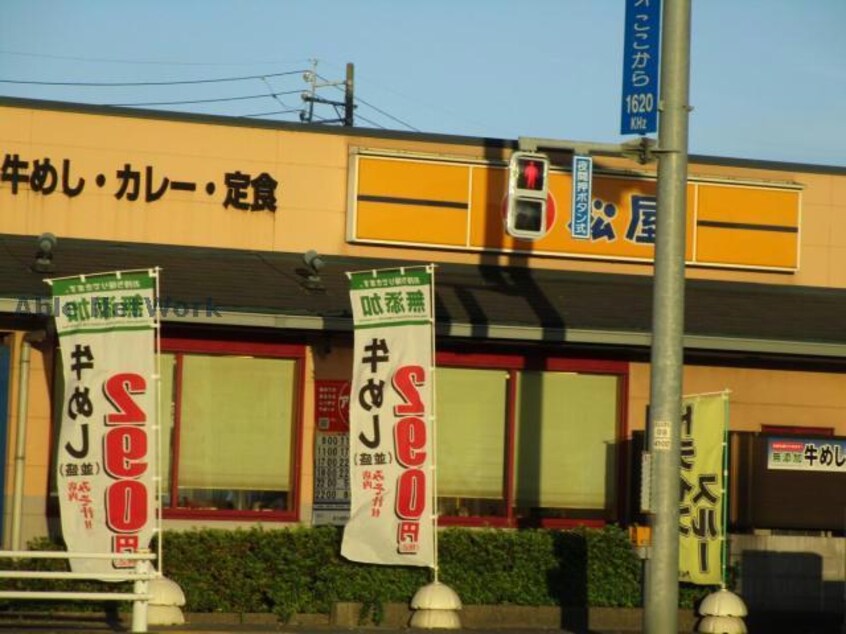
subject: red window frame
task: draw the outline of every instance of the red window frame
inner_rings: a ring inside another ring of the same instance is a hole
[[[516,527],[522,522],[514,513],[514,475],[516,419],[517,373],[524,370],[533,370],[617,375],[618,379],[618,413],[616,457],[617,491],[614,520],[618,521],[625,516],[628,460],[624,442],[628,435],[628,395],[629,363],[624,361],[561,357],[539,353],[528,355],[513,353],[466,353],[446,350],[436,352],[436,365],[440,367],[502,369],[509,373],[507,403],[505,453],[505,468],[503,488],[506,512],[505,516],[439,516],[438,524],[444,526],[471,526]],[[563,528],[578,526],[601,527],[608,523],[605,518],[549,518],[539,520],[540,527]]]
[[[761,424],[761,433],[772,435],[795,436],[809,436],[834,437],[834,429],[830,427],[809,427],[785,425],[781,425]]]
[[[181,426],[182,372],[182,354],[229,355],[239,355],[259,357],[291,359],[296,361],[294,417],[292,423],[292,446],[290,487],[291,509],[284,511],[259,511],[215,509],[191,509],[172,506],[162,507],[163,519],[222,520],[236,520],[290,522],[299,522],[303,425],[303,412],[305,385],[305,363],[306,349],[305,345],[267,342],[206,340],[179,338],[162,338],[161,352],[175,354],[177,367],[176,380],[173,390],[174,396],[174,431],[171,463],[174,477],[163,485],[168,487],[170,504],[174,505],[178,497],[179,454]]]

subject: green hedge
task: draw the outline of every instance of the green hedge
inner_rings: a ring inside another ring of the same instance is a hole
[[[341,530],[333,527],[312,528],[228,530],[207,529],[165,533],[164,573],[179,584],[185,592],[188,612],[273,612],[284,620],[296,613],[327,613],[334,602],[360,602],[372,608],[377,621],[382,603],[409,602],[415,591],[432,579],[427,568],[367,565],[348,562],[340,557]],[[568,531],[532,530],[448,529],[439,533],[440,579],[456,591],[464,604],[490,604],[628,607],[641,605],[641,565],[623,529],[612,526],[601,529],[584,529]],[[680,607],[689,607],[714,588],[681,585]],[[15,567],[66,568],[66,562],[34,560],[30,562],[4,563]],[[19,587],[36,582],[5,581],[4,587]],[[49,547],[44,539],[30,545],[40,550]],[[75,582],[78,589],[88,589],[97,585]]]

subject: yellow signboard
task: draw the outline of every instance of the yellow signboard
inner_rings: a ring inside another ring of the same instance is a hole
[[[570,227],[571,173],[553,169],[549,178],[551,217],[549,233],[535,242],[512,238],[504,231],[503,216],[507,200],[507,169],[504,165],[361,153],[353,160],[355,190],[348,239],[357,242],[371,242],[483,251],[504,251],[564,257],[652,261],[654,250],[656,219],[656,183],[655,178],[594,174],[590,238],[575,238]],[[690,180],[687,187],[686,260],[689,264],[742,268],[793,270],[798,268],[800,192],[797,188]]]
[[[714,585],[724,581],[723,559],[725,534],[724,501],[725,492],[724,469],[724,441],[728,420],[728,392],[716,395],[691,396],[684,400],[681,435],[681,466],[679,532],[679,580],[702,585]]]

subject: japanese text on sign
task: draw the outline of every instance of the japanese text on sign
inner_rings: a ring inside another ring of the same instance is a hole
[[[580,239],[589,239],[591,234],[591,213],[592,169],[593,161],[590,156],[573,155],[573,189],[570,230],[573,237]]]
[[[826,439],[784,438],[768,439],[768,455],[767,468],[775,470],[786,470],[846,472],[846,440],[830,438]]]
[[[345,528],[341,554],[352,560],[380,564],[431,565],[434,557],[433,520],[431,492],[431,455],[429,435],[432,353],[431,273],[428,268],[416,268],[351,274],[351,299],[355,330],[353,376],[350,410],[350,470],[351,498],[350,519]]]
[[[328,524],[341,525],[349,519],[350,502],[349,427],[349,414],[350,382],[339,380],[315,380],[315,413],[316,421],[314,455],[314,500],[312,512],[312,524],[319,525]]]
[[[49,157],[42,157],[31,160],[16,153],[6,153],[0,168],[0,182],[9,183],[12,195],[18,195],[25,188],[35,194],[49,196],[60,193],[69,198],[79,196],[92,187],[90,177],[75,173],[71,160],[67,157],[55,162]],[[115,199],[133,202],[140,200],[151,203],[161,200],[170,192],[196,192],[199,184],[193,181],[177,180],[157,173],[151,164],[139,169],[127,162],[109,176],[107,172],[98,172],[93,179],[93,187],[111,191]],[[276,189],[278,182],[266,172],[254,176],[237,171],[225,172],[222,179],[223,193],[217,196],[223,207],[246,211],[276,211],[277,205]],[[202,187],[208,197],[215,196],[221,184],[211,179]]]
[[[152,273],[129,272],[52,280],[54,296],[75,310],[64,310],[55,316],[65,382],[58,450],[57,472],[63,535],[70,552],[97,552],[130,553],[147,548],[157,514],[153,474],[156,463],[155,423],[154,346],[155,319],[139,308],[146,301],[155,301]],[[108,567],[125,568],[134,566],[132,561],[75,559],[70,562],[74,572],[105,572]],[[107,298],[93,294],[108,292]]]
[[[621,134],[643,134],[654,133],[657,129],[660,24],[661,0],[627,0],[626,4],[621,117]]]
[[[700,584],[711,584],[719,582],[722,577],[721,558],[724,535],[723,512],[724,485],[723,474],[723,439],[725,431],[727,402],[724,394],[713,396],[701,396],[684,400],[681,424],[680,447],[679,567],[680,580]]]
[[[682,420],[682,429],[680,453],[681,457],[681,476],[680,495],[682,502],[680,509],[680,531],[683,536],[693,535],[697,539],[699,570],[704,573],[709,572],[709,560],[708,552],[710,548],[718,547],[720,533],[717,522],[717,506],[719,499],[718,472],[698,472],[694,468],[694,461],[696,457],[696,444],[692,429],[694,422],[692,406],[686,406]]]

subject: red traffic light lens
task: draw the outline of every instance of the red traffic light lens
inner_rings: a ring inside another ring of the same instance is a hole
[[[544,181],[545,177],[544,168],[544,164],[540,161],[532,159],[520,159],[518,162],[517,188],[534,191],[542,191],[544,188]]]

